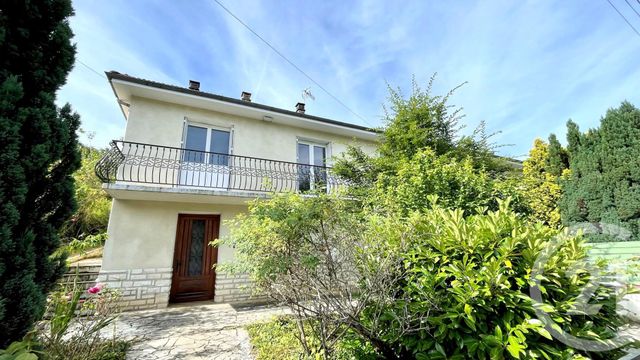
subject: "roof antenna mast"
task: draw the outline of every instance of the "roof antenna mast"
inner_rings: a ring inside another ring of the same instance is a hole
[[[307,88],[302,91],[302,101],[306,103],[306,99],[310,99],[314,101],[315,101],[315,96],[312,94],[311,89],[312,88]]]

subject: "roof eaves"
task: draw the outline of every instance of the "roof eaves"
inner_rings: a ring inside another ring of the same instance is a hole
[[[245,101],[211,93],[201,91],[197,91],[173,85],[166,84],[158,82],[131,76],[114,71],[105,72],[113,90],[112,80],[120,80],[151,87],[187,94],[234,104],[283,114],[291,116],[298,117],[323,123],[365,131],[373,133],[380,133],[380,130],[354,124],[347,123],[331,119],[305,114],[252,102]]]

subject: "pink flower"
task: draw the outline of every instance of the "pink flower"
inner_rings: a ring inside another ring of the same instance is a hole
[[[87,290],[87,292],[91,294],[96,294],[98,293],[102,290],[103,286],[104,285],[99,283],[92,287]]]

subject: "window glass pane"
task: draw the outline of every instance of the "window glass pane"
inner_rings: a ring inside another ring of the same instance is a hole
[[[304,166],[310,164],[310,160],[309,145],[299,143],[297,148],[298,156],[298,163],[302,165],[298,165],[298,191],[305,191],[310,189],[310,166]]]
[[[191,226],[191,235],[189,252],[187,270],[187,274],[190,276],[202,275],[203,266],[205,234],[205,220],[193,220]]]
[[[316,166],[313,170],[314,180],[313,184],[315,189],[321,189],[325,187],[327,174],[324,168],[326,164],[326,152],[325,147],[319,146],[313,146],[314,154],[314,165]]]
[[[298,163],[305,164],[310,164],[309,155],[309,145],[299,143],[298,146]]]
[[[314,165],[319,166],[325,166],[325,148],[320,146],[314,146]]]
[[[184,152],[184,161],[194,162],[198,162],[200,163],[204,162],[204,153],[203,153],[206,149],[206,145],[207,129],[205,128],[189,125],[187,128],[187,134],[184,148],[188,150]],[[196,151],[187,151],[189,150],[198,150]]]
[[[216,153],[211,155],[209,163],[217,165],[222,165],[227,166],[229,162],[229,156],[230,132],[212,129],[211,134],[210,152]]]

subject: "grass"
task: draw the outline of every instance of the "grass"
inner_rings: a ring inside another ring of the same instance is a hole
[[[296,335],[298,330],[295,321],[290,317],[278,317],[270,321],[252,324],[247,327],[256,360],[292,360],[305,359],[303,348]],[[334,358],[342,360],[360,359],[365,360],[373,360],[378,358],[370,345],[365,344],[354,336],[348,334],[347,337],[339,341],[335,350]],[[309,343],[314,343],[312,336],[310,331],[306,331]],[[308,357],[312,359],[317,358],[323,358],[319,356]]]
[[[130,348],[131,344],[130,342],[121,340],[117,340],[115,341],[109,341],[105,343],[104,347],[91,358],[93,360],[126,360],[126,351]]]
[[[302,346],[296,336],[297,329],[294,322],[285,318],[277,318],[268,322],[252,324],[246,328],[250,336],[254,351],[257,360],[298,360],[303,352]]]

